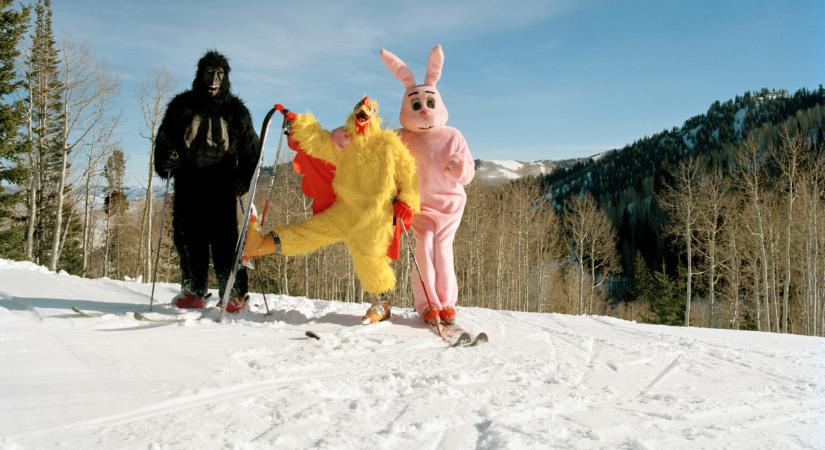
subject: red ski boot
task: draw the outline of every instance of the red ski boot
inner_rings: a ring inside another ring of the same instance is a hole
[[[248,295],[239,295],[230,298],[228,304],[226,308],[226,312],[236,314],[240,312],[247,304],[249,299]],[[222,308],[222,300],[217,304],[217,308]]]
[[[182,293],[173,298],[172,302],[175,306],[179,308],[192,309],[205,308],[205,298],[197,295],[191,292],[185,292],[187,293]]]
[[[435,308],[431,308],[427,307],[422,313],[421,315],[424,321],[431,326],[435,327],[440,318],[440,314],[439,310]]]
[[[456,309],[451,306],[447,306],[440,311],[439,315],[442,323],[446,325],[454,325],[455,323]]]

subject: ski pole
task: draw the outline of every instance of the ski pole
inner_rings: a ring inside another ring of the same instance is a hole
[[[411,249],[412,245],[411,240],[408,234],[403,218],[399,217],[398,218],[401,222],[402,231],[407,241],[408,245],[408,251],[411,252],[412,258],[419,277],[420,282],[426,298],[428,306],[432,311],[433,307],[423,280],[421,270],[414,253]],[[442,333],[439,321],[437,318],[435,321],[438,335],[442,338]]]
[[[285,127],[289,127],[287,123],[291,113],[281,107],[280,111],[284,114],[284,120],[276,149],[276,157],[272,169],[272,173],[270,177],[265,197],[264,207],[263,208],[260,221],[260,227],[264,226],[265,221],[269,207],[271,193],[276,179],[277,165],[280,159],[280,155],[282,147],[283,137],[288,131]],[[269,308],[264,289],[261,289],[262,295],[266,310],[266,315],[271,315],[272,313]],[[262,285],[260,272],[256,272],[256,281],[259,286],[264,286]],[[253,258],[253,264],[257,263],[257,258]]]
[[[265,196],[265,200],[260,221],[260,226],[263,227],[269,206],[271,193],[273,188],[276,176],[277,166],[279,159],[279,153],[276,149],[276,159],[273,164],[272,171]],[[266,310],[266,315],[271,315],[272,313],[269,308],[261,278],[260,272],[255,271],[256,284],[261,287],[261,291]],[[253,265],[257,267],[257,257],[252,258]],[[279,146],[281,145],[279,141]]]
[[[273,114],[277,111],[281,112],[284,116],[281,128],[280,138],[278,144],[276,152],[276,160],[279,160],[283,141],[283,135],[288,132],[291,122],[295,118],[295,114],[287,110],[281,104],[276,104],[266,115],[264,119],[258,148],[259,152],[258,158],[248,191],[249,195],[240,232],[237,239],[234,260],[231,266],[229,276],[227,280],[221,302],[221,312],[216,322],[221,322],[225,314],[232,288],[234,284],[237,272],[243,256],[243,249],[250,221],[251,211],[261,166],[263,159],[263,149],[265,145],[269,124]]]
[[[160,250],[163,237],[166,218],[166,214],[171,176],[171,170],[168,171],[165,185],[164,200],[161,215],[162,216],[158,241],[156,248],[155,260],[155,264],[153,268],[152,281],[152,286],[151,290],[149,311],[152,311],[155,288],[160,254]],[[151,222],[151,217],[149,219]]]

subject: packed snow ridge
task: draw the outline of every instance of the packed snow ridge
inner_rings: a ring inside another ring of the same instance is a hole
[[[666,448],[823,448],[825,438],[825,339],[793,335],[646,325],[606,317],[512,312],[460,307],[459,320],[469,329],[488,332],[491,342],[474,347],[449,348],[409,310],[397,308],[391,321],[374,326],[356,325],[367,305],[267,294],[271,315],[266,315],[262,295],[253,293],[250,310],[220,322],[193,319],[172,324],[135,321],[131,312],[147,310],[151,285],[136,282],[80,278],[30,264],[0,259],[0,448],[280,448],[462,449],[591,448],[661,449]],[[168,303],[180,286],[160,282],[154,309],[158,314],[178,314]],[[83,317],[71,311],[72,305],[97,316]],[[320,341],[304,337],[307,329],[319,333]]]

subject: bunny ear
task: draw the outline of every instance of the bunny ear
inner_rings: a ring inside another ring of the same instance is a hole
[[[428,62],[426,75],[424,83],[425,85],[434,86],[440,78],[443,64],[444,62],[444,54],[441,45],[437,44],[431,51],[428,57]]]
[[[382,49],[380,52],[380,57],[395,77],[403,83],[406,89],[410,89],[416,85],[414,76],[404,61],[386,49]]]

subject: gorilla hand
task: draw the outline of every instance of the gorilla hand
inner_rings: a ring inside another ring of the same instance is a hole
[[[179,155],[176,151],[172,150],[166,157],[162,157],[157,160],[156,163],[157,170],[163,179],[171,175],[173,172],[181,167],[181,160]]]

